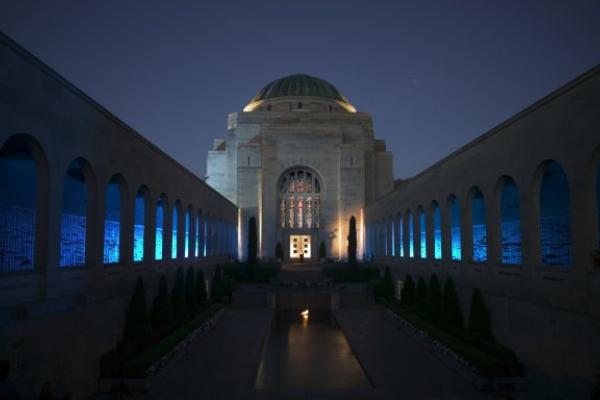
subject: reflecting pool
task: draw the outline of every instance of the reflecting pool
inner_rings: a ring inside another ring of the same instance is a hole
[[[336,323],[332,314],[327,311],[310,311],[309,318],[303,318],[299,311],[277,311],[274,317],[271,330],[265,346],[254,386],[258,389],[332,389],[369,388],[371,385],[354,355],[344,334]]]

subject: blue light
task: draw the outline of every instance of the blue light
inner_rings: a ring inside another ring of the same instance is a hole
[[[61,221],[61,231],[60,256],[59,267],[63,267],[81,266],[85,264],[86,234],[86,221],[87,201],[85,179],[83,174],[81,161],[75,160],[68,167],[64,182]]]
[[[485,213],[485,205],[482,193],[479,189],[476,189],[471,201],[472,213],[472,231],[473,253],[473,260],[476,262],[485,262],[487,259],[487,241]]]
[[[179,207],[176,205],[173,210],[172,225],[172,237],[171,256],[172,260],[177,258],[177,237],[178,215],[178,211]]]
[[[427,242],[426,235],[426,218],[425,214],[423,210],[421,210],[419,215],[420,235],[420,257],[423,259],[427,258],[427,251],[426,249],[427,245],[426,240]]]
[[[156,219],[155,242],[155,260],[162,260],[163,254],[163,203],[160,199],[157,204],[156,211]]]
[[[139,191],[135,201],[135,206],[134,237],[133,260],[136,262],[142,261],[144,257],[144,247],[145,219],[145,200],[142,193]]]
[[[395,244],[395,224],[393,220],[392,219],[391,226],[391,254],[393,258],[396,255],[395,250],[396,249]]]
[[[113,178],[107,187],[105,202],[105,219],[104,248],[103,261],[105,264],[118,263],[120,259],[119,249],[120,241],[120,190],[117,181]]]
[[[461,238],[461,233],[460,210],[456,197],[452,196],[451,199],[451,254],[452,260],[457,261],[461,261],[462,257]]]
[[[439,206],[435,202],[433,211],[434,235],[434,259],[442,259],[442,249],[441,226],[441,212]]]
[[[404,232],[403,219],[400,215],[399,220],[399,247],[400,257],[404,257],[405,256],[404,251]]]
[[[199,257],[200,237],[200,220],[199,216],[196,217],[195,232],[195,246],[194,255],[195,257]]]
[[[184,256],[185,258],[189,258],[189,254],[190,244],[189,237],[190,217],[191,219],[190,214],[189,209],[186,213],[185,217],[184,238]]]
[[[519,193],[516,185],[512,179],[507,179],[502,190],[501,209],[501,225],[502,247],[502,263],[507,264],[521,264],[522,260],[521,249],[522,245],[521,240],[520,220],[519,197]]]
[[[36,223],[36,171],[35,164],[27,150],[22,149],[11,152],[6,150],[7,144],[0,154],[0,198],[0,272],[10,272],[28,270],[32,270],[34,266],[35,233]],[[11,190],[3,190],[8,187]]]
[[[547,265],[571,265],[571,250],[572,240],[571,235],[570,212],[569,191],[567,178],[559,164],[555,162],[548,162],[540,190],[540,226],[541,250],[542,262]]]
[[[410,258],[414,258],[414,233],[413,222],[413,218],[412,214],[408,214],[409,224],[409,256]]]
[[[207,234],[207,230],[208,216],[207,216],[203,224],[203,230],[204,234],[203,235],[204,239],[203,248],[203,257],[206,257],[207,255],[207,245],[208,239]]]

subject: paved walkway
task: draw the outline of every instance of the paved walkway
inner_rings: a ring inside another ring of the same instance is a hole
[[[375,387],[376,398],[397,399],[454,399],[469,400],[494,398],[475,389],[460,375],[447,367],[434,355],[428,352],[418,339],[399,329],[384,318],[380,309],[341,309],[335,312],[337,321],[344,331],[355,354]]]
[[[246,399],[253,387],[257,369],[260,360],[263,343],[270,327],[272,312],[265,308],[229,308],[213,330],[191,344],[189,351],[171,362],[168,366],[149,381],[147,399],[158,400],[204,400],[225,400]]]

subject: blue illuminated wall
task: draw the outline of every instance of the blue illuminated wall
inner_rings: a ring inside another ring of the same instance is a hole
[[[204,239],[203,254],[204,257],[208,256],[208,244],[209,240],[208,233],[209,215],[206,215],[206,217],[204,221],[203,228],[204,233],[203,234]]]
[[[434,203],[433,208],[433,222],[434,244],[434,259],[442,259],[442,245],[441,222],[441,212],[439,207],[437,203]]]
[[[413,219],[413,215],[410,213],[408,213],[408,217],[409,231],[409,256],[410,258],[414,258],[414,232]]]
[[[572,245],[568,183],[566,176],[558,163],[552,161],[547,163],[540,190],[540,224],[541,254],[542,262],[547,265],[571,265],[571,247]]]
[[[452,260],[457,261],[462,261],[461,234],[460,209],[456,197],[452,196],[450,200],[451,208],[451,254]]]
[[[501,229],[502,251],[502,263],[507,264],[521,264],[522,260],[522,244],[520,224],[520,211],[519,192],[515,182],[511,179],[507,179],[504,184],[502,193],[501,204]]]
[[[394,256],[396,255],[396,250],[395,239],[396,241],[395,232],[395,223],[392,219],[391,224],[391,255]]]
[[[135,200],[134,225],[134,237],[133,260],[136,262],[142,261],[144,258],[144,245],[145,223],[145,199],[141,190],[139,190]]]
[[[476,188],[471,200],[472,224],[473,260],[477,262],[485,262],[487,259],[487,239],[486,224],[485,205],[482,193],[479,189]]]
[[[188,210],[185,215],[184,228],[184,256],[185,258],[189,258],[190,248],[190,222],[191,218],[190,211]]]
[[[404,257],[404,229],[403,220],[402,216],[398,216],[398,222],[399,240],[398,238],[399,253],[400,257]]]
[[[157,203],[156,210],[156,218],[155,241],[155,260],[162,260],[163,256],[163,239],[164,217],[164,204],[162,200],[163,199],[159,199]]]
[[[120,192],[119,185],[114,177],[110,182],[107,187],[105,199],[105,220],[103,261],[105,264],[118,263],[120,258],[119,250],[120,240]]]
[[[85,178],[83,172],[83,166],[81,160],[75,160],[69,166],[65,175],[63,194],[61,218],[61,229],[60,256],[59,267],[83,266],[85,262],[86,238],[86,223],[87,199]]]
[[[0,272],[10,272],[26,270],[32,270],[34,266],[34,258],[36,215],[36,171],[35,164],[26,149],[13,151],[3,149],[0,155],[0,211]]]
[[[419,211],[419,217],[420,239],[420,258],[424,259],[427,258],[427,245],[426,230],[427,232],[426,225],[426,217],[425,213],[421,208]]]
[[[201,221],[200,216],[196,216],[195,231],[195,236],[194,255],[195,257],[199,257],[200,242],[200,225]]]
[[[177,203],[173,209],[172,218],[172,235],[171,254],[171,258],[176,260],[177,256],[177,233],[179,208],[180,208],[178,204]]]

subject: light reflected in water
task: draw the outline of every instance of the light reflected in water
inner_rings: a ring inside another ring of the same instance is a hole
[[[310,311],[310,318],[303,318],[299,312],[277,312],[274,319],[272,329],[266,345],[256,378],[255,387],[259,389],[331,389],[354,388],[369,388],[370,384],[353,354],[349,345],[343,333],[329,312]]]

